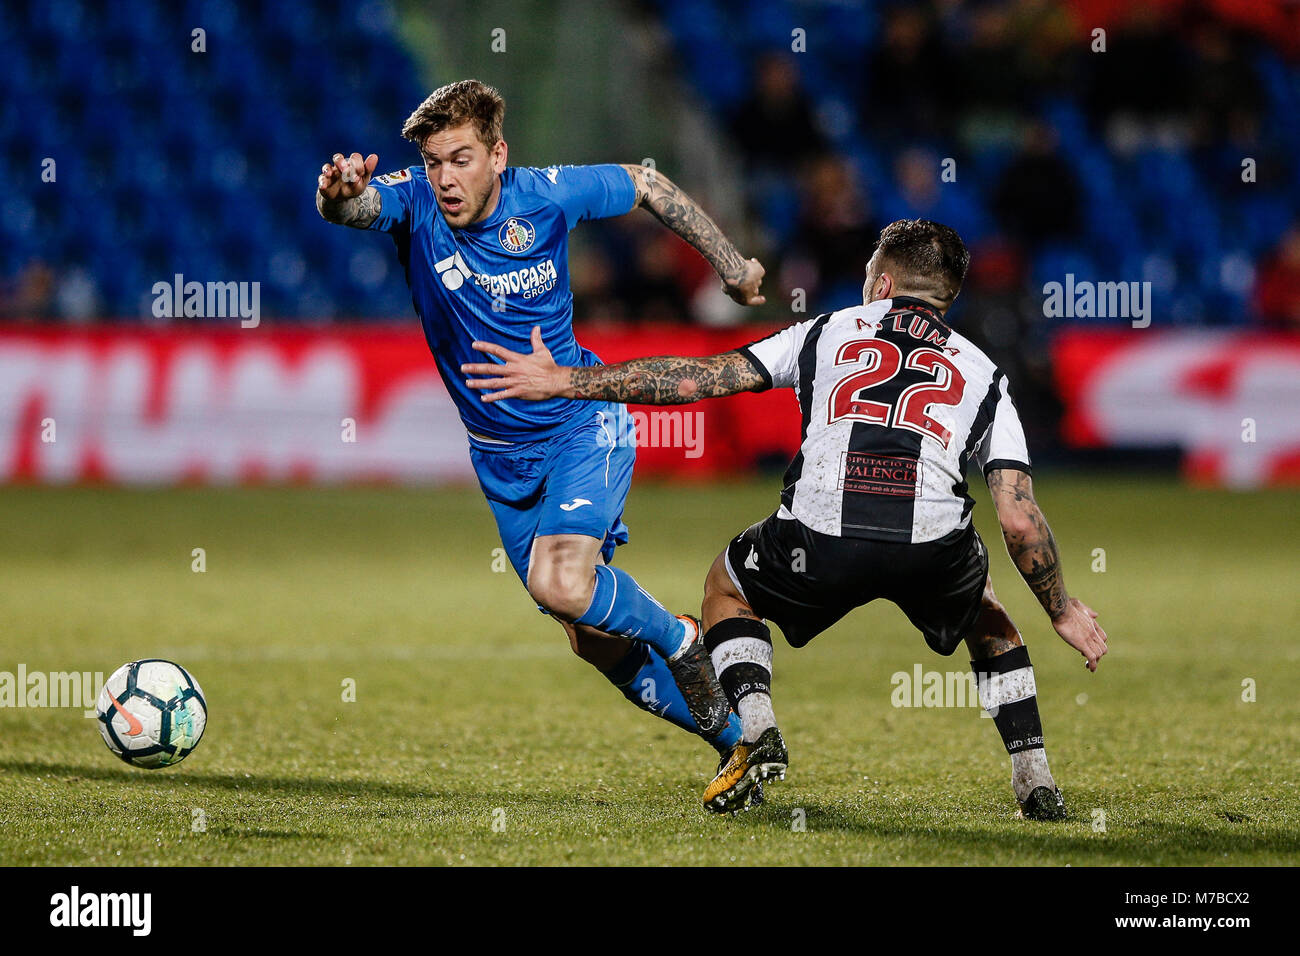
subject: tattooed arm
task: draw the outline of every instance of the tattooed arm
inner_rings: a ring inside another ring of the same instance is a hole
[[[757,259],[745,259],[709,216],[697,204],[669,179],[657,170],[646,166],[625,164],[624,168],[631,178],[636,192],[636,205],[646,209],[672,231],[689,243],[711,264],[723,282],[723,290],[741,305],[762,305],[766,299],[758,292],[765,271]]]
[[[571,398],[651,405],[685,404],[709,398],[722,397],[763,388],[766,382],[748,359],[738,350],[708,357],[664,357],[644,358],[611,365],[562,369],[560,396]]]
[[[460,369],[464,374],[490,377],[466,380],[470,388],[495,391],[483,393],[483,401],[517,398],[535,401],[555,397],[655,405],[685,404],[704,399],[758,390],[768,383],[744,354],[734,351],[707,357],[659,357],[638,359],[617,364],[575,368],[557,366],[543,342],[539,327],[532,331],[533,354],[524,356],[494,343],[475,342],[472,347],[502,360],[502,364],[463,364]]]
[[[998,515],[1007,549],[1013,561],[1047,613],[1054,621],[1064,613],[1069,604],[1061,572],[1059,554],[1054,537],[1033,496],[1031,477],[1024,472],[1012,469],[992,469],[988,476],[988,483]]]
[[[1096,622],[1097,614],[1079,600],[1069,596],[1066,590],[1056,541],[1034,497],[1030,475],[1015,469],[992,469],[986,477],[1010,557],[1050,618],[1059,635],[1086,658],[1089,670],[1096,670],[1097,660],[1106,653],[1107,635]]]
[[[319,177],[316,204],[319,213],[326,221],[362,229],[368,228],[379,216],[382,202],[379,192],[368,184],[378,161],[377,154],[372,154],[363,160],[358,152],[348,157],[336,152],[331,163],[325,164]]]
[[[323,220],[343,226],[351,226],[355,229],[367,229],[372,221],[379,219],[382,202],[379,191],[372,186],[367,186],[364,193],[352,199],[327,199],[320,193],[316,193],[316,210]]]
[[[382,204],[379,192],[373,187],[368,186],[362,194],[354,198],[338,200],[327,199],[319,190],[316,196],[316,205],[319,213],[326,221],[361,229],[366,229],[378,218]]]

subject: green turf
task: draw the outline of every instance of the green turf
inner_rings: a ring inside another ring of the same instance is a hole
[[[1061,542],[1070,589],[1101,611],[1114,647],[1095,676],[1054,635],[990,532],[988,505],[977,508],[1000,594],[1025,632],[1035,663],[1049,755],[1074,816],[1059,825],[1014,820],[1007,759],[992,723],[972,709],[893,708],[891,673],[966,667],[966,656],[935,657],[892,605],[862,608],[798,653],[777,640],[776,704],[793,756],[788,781],[772,786],[764,809],[726,820],[706,815],[697,798],[715,763],[705,744],[635,709],[569,650],[558,627],[535,612],[511,573],[493,573],[494,527],[477,491],[0,489],[0,671],[109,671],[130,658],[161,655],[188,666],[204,686],[212,713],[202,746],[180,766],[150,773],[119,763],[78,709],[0,708],[0,864],[830,863],[1293,864],[1300,858],[1300,664],[1294,495],[1192,491],[1162,479],[1043,476],[1038,494]],[[726,487],[636,485],[629,508],[633,539],[619,560],[670,607],[697,607],[704,569],[727,538],[772,509],[776,481]],[[191,572],[191,549],[206,548],[207,572]],[[1093,548],[1105,548],[1106,573],[1091,572]],[[1242,679],[1257,681],[1257,702],[1242,702]],[[356,680],[357,702],[341,701],[346,678]],[[194,810],[203,810],[207,831],[193,832]],[[1105,811],[1105,832],[1094,831],[1094,811]]]

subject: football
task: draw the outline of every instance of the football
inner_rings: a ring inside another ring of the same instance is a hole
[[[200,686],[184,668],[173,662],[157,659],[146,659],[125,664],[110,676],[101,690],[96,705],[100,730],[109,749],[126,762],[138,767],[155,769],[173,765],[186,757],[198,744],[204,733],[207,717],[206,701]]]

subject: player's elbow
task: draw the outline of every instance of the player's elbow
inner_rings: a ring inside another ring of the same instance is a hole
[[[636,196],[636,205],[649,207],[653,199],[664,190],[673,186],[672,180],[653,166],[624,164],[624,168],[629,174],[632,179]]]
[[[999,508],[998,513],[999,521],[1004,539],[1008,542],[1024,542],[1036,538],[1042,525],[1041,516],[1036,505],[1028,502],[1027,506]]]

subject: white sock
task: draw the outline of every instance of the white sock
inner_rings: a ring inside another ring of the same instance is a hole
[[[682,641],[677,650],[668,658],[669,662],[675,661],[687,652],[697,637],[697,630],[693,622],[686,620],[679,619],[683,629],[683,636]]]
[[[1011,756],[1013,792],[1022,803],[1036,787],[1044,786],[1055,789],[1042,744],[1042,730],[1036,703],[1036,681],[1027,650],[1021,646],[996,657],[971,662],[977,676],[980,701],[993,719]]]
[[[710,631],[709,642],[713,645],[711,656],[719,680],[742,721],[742,740],[752,744],[767,729],[776,725],[770,693],[773,654],[769,631],[762,622],[743,619],[733,619],[716,626],[723,631]]]
[[[1023,802],[1036,787],[1042,786],[1055,789],[1045,753],[1045,749],[1039,747],[1021,751],[1011,755],[1012,773],[1012,785],[1017,800]]]
[[[745,742],[752,743],[767,729],[776,725],[770,694],[756,691],[748,694],[739,701],[738,708],[743,727],[742,737]]]

